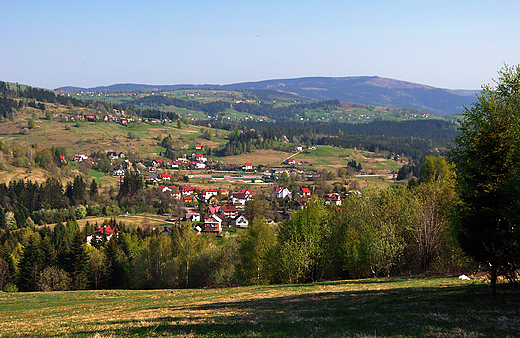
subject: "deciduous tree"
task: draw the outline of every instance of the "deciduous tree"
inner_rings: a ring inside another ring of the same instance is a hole
[[[456,137],[448,153],[450,159],[456,165],[457,187],[462,203],[458,211],[458,238],[464,250],[478,261],[490,265],[491,270],[490,293],[495,294],[498,267],[518,263],[518,242],[520,235],[518,200],[520,165],[520,66],[505,66],[499,73],[499,78],[495,86],[485,85],[472,106],[464,111],[460,129],[460,135]]]

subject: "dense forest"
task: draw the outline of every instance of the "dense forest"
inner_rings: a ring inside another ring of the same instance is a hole
[[[196,122],[200,125],[210,125],[215,128],[234,131],[229,134],[229,142],[218,150],[224,155],[247,153],[252,152],[256,149],[269,149],[290,150],[287,146],[275,145],[274,141],[284,140],[298,144],[309,145],[329,145],[346,148],[354,148],[376,152],[383,152],[392,155],[405,155],[419,162],[426,156],[438,154],[450,144],[452,139],[458,134],[457,125],[451,122],[435,120],[424,120],[397,122],[389,121],[377,121],[367,124],[357,124],[298,121],[272,123],[255,121],[244,121],[239,124],[234,124],[218,120]]]

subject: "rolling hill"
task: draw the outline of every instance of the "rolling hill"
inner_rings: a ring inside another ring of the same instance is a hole
[[[398,80],[373,76],[363,76],[361,77],[309,77],[290,79],[279,79],[222,85],[209,84],[195,85],[184,84],[174,85],[159,85],[121,84],[91,88],[67,87],[56,88],[57,90],[74,91],[134,91],[171,90],[183,88],[208,88],[224,90],[270,90],[288,93],[315,100],[331,100],[336,99],[344,102],[348,102],[380,106],[418,109],[441,115],[455,114],[462,112],[464,106],[468,107],[475,101],[478,90],[453,90],[440,88]]]

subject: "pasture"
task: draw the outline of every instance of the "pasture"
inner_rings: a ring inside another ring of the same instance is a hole
[[[456,278],[403,278],[348,280],[298,285],[271,285],[218,289],[129,290],[73,291],[69,292],[1,293],[0,336],[5,337],[23,336],[44,337],[138,337],[142,336],[153,337],[461,337],[512,337],[520,335],[519,293],[499,293],[494,300],[489,297],[487,284],[482,280],[461,281]]]

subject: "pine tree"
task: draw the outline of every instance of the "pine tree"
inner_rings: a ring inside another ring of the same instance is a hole
[[[29,238],[29,242],[25,245],[22,257],[18,266],[19,270],[19,275],[18,286],[21,291],[35,291],[37,287],[37,280],[39,273],[42,269],[42,257],[41,252],[39,246],[39,235],[33,235]]]

